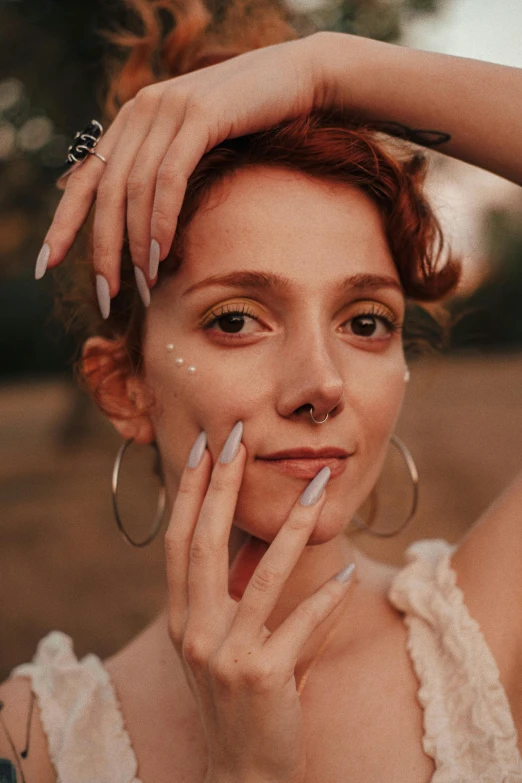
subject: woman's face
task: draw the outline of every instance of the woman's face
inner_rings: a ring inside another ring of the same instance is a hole
[[[240,170],[214,189],[207,204],[198,211],[188,231],[186,253],[180,270],[154,290],[146,318],[143,349],[145,379],[158,402],[152,417],[170,498],[174,497],[192,443],[204,428],[214,464],[233,425],[241,419],[247,459],[234,519],[234,526],[271,543],[309,479],[287,474],[261,458],[269,453],[300,447],[338,447],[353,455],[343,460],[345,471],[329,480],[327,501],[309,544],[318,544],[339,535],[370,492],[379,475],[403,399],[405,366],[401,333],[405,302],[376,205],[360,190],[281,168],[258,166]],[[371,285],[371,276],[388,277],[397,287]],[[370,285],[354,287],[346,277],[367,276]],[[325,424],[314,424],[309,414],[311,404],[318,421],[331,411]],[[384,319],[397,323],[398,331],[390,331]]]

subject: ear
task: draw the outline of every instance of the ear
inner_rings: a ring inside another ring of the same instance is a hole
[[[96,336],[86,340],[82,349],[81,373],[90,394],[100,409],[110,420],[117,431],[126,439],[133,438],[135,442],[142,444],[149,443],[155,440],[155,431],[148,410],[152,402],[152,395],[143,379],[136,375],[124,346],[123,339],[114,340]]]

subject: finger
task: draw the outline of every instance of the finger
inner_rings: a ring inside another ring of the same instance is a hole
[[[242,422],[237,422],[230,434],[223,450],[228,449],[235,444],[236,451],[233,459],[225,464],[221,462],[222,454],[214,466],[207,493],[203,502],[190,549],[190,559],[188,579],[189,609],[190,616],[197,626],[201,624],[207,629],[209,622],[215,621],[216,613],[222,609],[224,601],[231,601],[228,590],[229,570],[229,560],[228,543],[246,458],[246,448],[240,441],[242,433]]]
[[[169,626],[173,636],[181,642],[181,635],[188,606],[188,579],[190,548],[194,531],[209,482],[211,470],[211,457],[206,447],[197,468],[192,468],[186,465],[181,477],[177,494],[173,506],[165,538],[166,573],[168,590]],[[206,444],[206,436],[201,432],[191,451],[199,449]]]
[[[323,468],[317,474],[293,506],[285,522],[258,564],[243,594],[235,620],[234,632],[241,636],[245,634],[258,636],[280,597],[286,582],[298,561],[318,520],[326,500],[324,489],[330,477],[330,468]],[[309,497],[314,489],[322,493],[312,505],[303,505],[301,501],[306,492]]]
[[[107,166],[106,171],[100,182],[96,199],[96,208],[93,229],[93,261],[95,273],[103,276],[107,281],[111,298],[115,295],[119,287],[121,260],[121,254],[124,238],[127,192],[136,184],[128,181],[136,157],[152,125],[159,102],[159,94],[145,89],[136,96],[133,109],[127,120]]]
[[[178,95],[176,103],[161,101],[154,123],[147,137],[139,149],[129,176],[127,192],[127,228],[131,253],[134,264],[140,267],[147,279],[150,278],[150,264],[151,222],[158,171],[176,134],[183,121],[185,109],[182,96]]]
[[[90,153],[87,158],[73,171],[69,175],[66,180],[65,191],[59,203],[50,226],[43,242],[51,248],[46,268],[52,268],[60,264],[70,249],[80,229],[85,222],[88,216],[95,197],[98,184],[104,173],[106,164]],[[108,130],[99,141],[96,147],[97,151],[109,160],[116,145],[130,108],[126,103],[120,111]]]
[[[208,126],[186,119],[171,144],[158,171],[152,210],[149,236],[159,244],[159,253],[151,257],[151,266],[149,273],[151,280],[155,280],[158,263],[168,255],[175,234],[178,217],[185,196],[188,179],[207,150],[209,139]]]
[[[265,642],[263,648],[270,660],[289,660],[294,668],[305,645],[313,632],[334,610],[342,601],[349,587],[353,582],[352,573],[355,568],[355,563],[350,563],[337,574],[331,577],[310,596],[300,603],[289,616]],[[340,576],[344,576],[345,581],[341,581]]]

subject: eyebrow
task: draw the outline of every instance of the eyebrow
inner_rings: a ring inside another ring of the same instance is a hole
[[[186,289],[181,297],[210,286],[220,286],[238,288],[250,288],[270,292],[278,289],[284,293],[290,293],[292,286],[292,281],[288,278],[273,273],[246,271],[236,271],[223,275],[215,275],[204,279]],[[404,291],[400,283],[391,276],[366,273],[357,273],[344,278],[339,282],[339,290],[344,291],[366,289],[376,289],[391,288],[396,290],[404,296]]]

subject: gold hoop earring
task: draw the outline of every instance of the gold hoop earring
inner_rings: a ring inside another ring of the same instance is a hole
[[[142,541],[136,541],[132,539],[124,529],[119,513],[117,505],[117,493],[120,467],[123,455],[128,447],[135,439],[129,438],[120,448],[117,454],[114,465],[112,475],[112,494],[113,508],[119,530],[126,542],[136,547],[143,547],[148,545],[156,536],[161,523],[166,501],[166,492],[164,484],[160,487],[156,516],[150,534]],[[155,442],[151,442],[149,445],[153,446],[159,456],[159,450]]]
[[[390,440],[400,451],[407,465],[413,486],[413,499],[411,512],[407,518],[397,530],[392,532],[380,532],[372,530],[367,523],[366,525],[359,515],[355,514],[352,520],[357,528],[378,537],[391,537],[397,535],[404,529],[414,516],[417,508],[418,500],[418,486],[419,480],[417,468],[410,452],[402,441],[396,435],[392,435]]]

